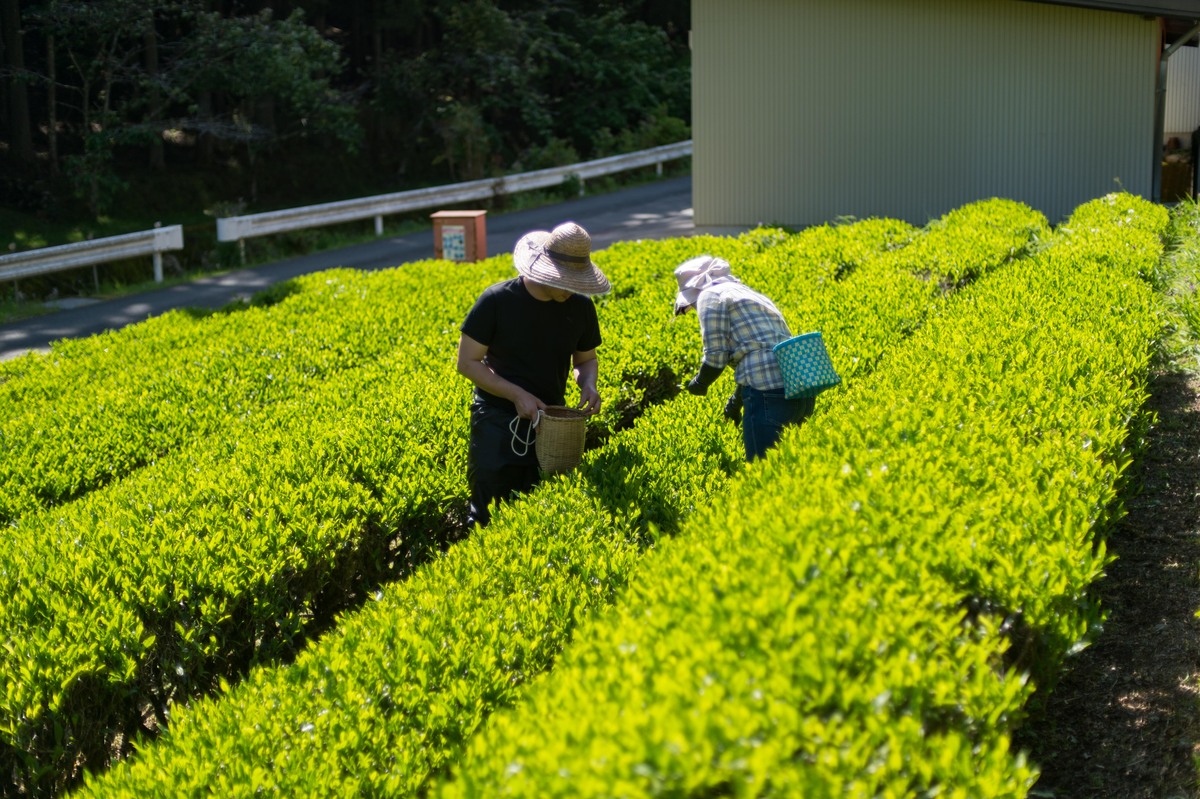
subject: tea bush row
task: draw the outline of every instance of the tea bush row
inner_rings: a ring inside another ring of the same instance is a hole
[[[633,571],[646,536],[675,530],[690,511],[720,495],[727,475],[740,469],[740,447],[734,427],[716,424],[721,398],[715,395],[702,399],[688,396],[648,409],[630,429],[611,435],[604,446],[589,451],[582,468],[565,480],[555,480],[499,512],[492,525],[384,592],[367,609],[344,618],[333,632],[302,653],[292,666],[256,670],[223,698],[176,710],[166,737],[88,789],[108,796],[139,793],[167,783],[180,795],[196,792],[247,794],[260,789],[333,795],[415,790],[451,757],[492,709],[513,702],[523,682],[547,667],[581,618],[608,604]],[[922,285],[907,304],[877,302],[875,308],[892,308],[845,327],[866,350],[927,310],[936,290],[889,265],[882,269],[898,285]],[[818,328],[833,324],[836,302],[814,303],[806,320]],[[1007,261],[1013,253],[1006,247],[981,250],[973,255],[981,270]],[[856,295],[855,281],[873,272],[864,266],[822,290]],[[647,307],[668,326],[672,288],[669,284]],[[648,266],[659,271],[675,262],[658,250]],[[620,273],[619,254],[609,250],[606,271]],[[844,236],[845,232],[815,231],[810,236]],[[815,281],[809,294],[821,294]]]
[[[375,301],[345,308],[347,339],[390,320],[388,280],[400,287],[406,315],[434,320],[426,335],[356,369],[344,369],[274,404],[268,413],[233,416],[221,427],[78,501],[23,516],[5,531],[6,547],[0,554],[0,623],[5,645],[0,652],[0,761],[29,792],[51,793],[69,781],[74,764],[104,762],[136,729],[164,724],[172,702],[210,690],[219,679],[243,672],[249,663],[293,653],[311,620],[358,598],[370,583],[397,571],[436,543],[464,494],[466,383],[453,373],[455,326],[474,292],[506,272],[498,261],[486,265],[400,269],[356,284]],[[459,293],[438,291],[448,269],[456,274]],[[202,360],[216,340],[192,344],[190,357]],[[352,275],[333,274],[325,280],[358,280]]]
[[[948,301],[870,377],[851,386],[822,422],[791,433],[763,464],[746,470],[642,564],[613,611],[582,627],[555,667],[512,710],[493,715],[452,769],[453,777],[427,788],[429,796],[1024,796],[1032,784],[1035,769],[1009,747],[1010,735],[1035,684],[1049,688],[1066,654],[1086,642],[1098,616],[1087,592],[1107,563],[1102,536],[1119,507],[1117,489],[1147,420],[1143,410],[1148,363],[1163,320],[1160,301],[1143,278],[1162,256],[1163,209],[1122,195],[1084,205],[1044,250],[984,279]]]
[[[124,477],[192,441],[222,433],[235,419],[269,413],[271,404],[303,396],[340,371],[366,363],[409,343],[423,340],[456,323],[457,308],[432,310],[427,301],[411,303],[413,294],[428,290],[427,270],[417,266],[385,277],[351,270],[335,270],[295,279],[284,302],[196,319],[178,310],[133,326],[87,339],[57,342],[49,355],[31,355],[4,364],[0,376],[0,523],[6,523],[31,510],[57,505]],[[480,289],[500,274],[494,271],[470,276],[469,285]]]

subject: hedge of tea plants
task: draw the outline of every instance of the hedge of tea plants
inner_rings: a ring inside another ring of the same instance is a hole
[[[611,430],[569,482],[554,481],[499,513],[492,525],[381,593],[365,611],[342,618],[337,628],[287,667],[257,670],[219,700],[172,711],[170,734],[104,780],[99,792],[142,791],[155,784],[171,784],[175,791],[242,792],[252,785],[331,794],[419,787],[448,759],[489,712],[512,701],[523,682],[549,665],[580,619],[611,602],[636,565],[647,541],[676,529],[692,510],[720,492],[729,474],[740,470],[740,445],[734,428],[716,424],[722,396],[701,399],[688,396],[646,409],[629,430]],[[855,227],[818,229],[798,235],[813,246],[789,251],[769,270],[770,250],[791,238],[773,233],[752,234],[738,241],[748,249],[741,257],[719,251],[742,266],[748,281],[769,289],[769,277],[809,270],[814,276],[804,297],[793,300],[804,324],[828,329],[839,311],[835,297],[855,298],[868,288],[883,291],[857,325],[845,324],[844,347],[874,353],[934,307],[947,282],[900,268],[891,253],[933,235],[980,273],[1019,256],[1045,222],[1028,209],[996,201],[993,213],[1010,216],[1010,230],[970,250],[942,226],[916,232],[895,224],[860,223],[864,235],[879,236],[875,257],[861,257],[862,245],[838,247],[837,240],[851,241]],[[644,284],[634,293],[602,300],[602,318],[609,341],[645,341],[627,357],[605,345],[603,371],[622,379],[606,395],[639,391],[637,376],[694,369],[700,348],[693,320],[671,319],[672,266],[698,251],[732,247],[728,240],[651,243],[607,250],[602,264],[617,285]],[[868,375],[870,360],[850,357],[842,367],[844,375]],[[656,348],[680,353],[678,361],[646,359]],[[621,316],[622,307],[642,302],[642,313]],[[390,765],[366,770],[360,764],[377,761]]]
[[[417,271],[401,271],[385,281],[348,269],[301,277],[287,287],[294,294],[284,307],[251,307],[241,312],[197,318],[178,310],[130,327],[87,339],[59,342],[49,357],[32,356],[5,363],[0,374],[0,406],[6,409],[0,425],[0,522],[7,522],[26,512],[62,503],[126,476],[198,438],[219,434],[238,419],[264,417],[269,425],[272,404],[303,395],[341,371],[371,361],[408,342],[425,340],[447,322],[428,312],[409,313],[407,295],[425,288],[424,278]]]
[[[1154,284],[1164,295],[1171,313],[1163,348],[1163,360],[1193,368],[1200,367],[1200,293],[1196,277],[1197,267],[1200,263],[1200,205],[1193,202],[1177,204],[1171,214],[1172,231],[1169,238],[1172,243],[1162,263],[1161,268],[1153,277]]]
[[[748,469],[644,562],[612,612],[584,625],[552,671],[535,683],[513,710],[496,714],[429,796],[1023,796],[1031,786],[1035,770],[1008,746],[1035,679],[1049,685],[1065,654],[1085,640],[1096,618],[1086,592],[1107,562],[1101,536],[1141,427],[1147,367],[1161,324],[1161,303],[1144,279],[1162,256],[1165,211],[1116,195],[1081,207],[1043,252],[984,279],[952,299],[868,378],[853,385],[822,422],[792,433],[761,467]]]

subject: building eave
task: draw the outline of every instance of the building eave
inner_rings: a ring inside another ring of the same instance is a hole
[[[1026,0],[1032,2],[1129,13],[1151,16],[1172,17],[1186,19],[1200,19],[1200,0],[1150,0],[1146,2],[1133,2],[1129,0]]]

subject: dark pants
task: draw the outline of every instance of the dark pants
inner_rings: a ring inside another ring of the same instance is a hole
[[[528,492],[539,482],[541,477],[534,446],[517,441],[514,448],[513,435],[510,425],[515,417],[515,413],[475,400],[471,406],[470,440],[468,454],[467,476],[470,493],[470,501],[467,520],[468,527],[485,526],[490,522],[492,504],[510,499],[514,494]],[[520,420],[517,430],[521,439],[531,439],[528,420]]]
[[[746,386],[741,386],[743,405],[743,438],[747,462],[765,456],[766,451],[777,443],[785,426],[802,424],[815,410],[815,398],[785,399],[783,389],[762,391]]]

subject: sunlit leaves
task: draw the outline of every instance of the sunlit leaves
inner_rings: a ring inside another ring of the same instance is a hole
[[[871,476],[870,488],[891,495],[896,465],[875,453],[881,441],[925,442],[939,428],[887,410],[865,415],[848,411],[904,339],[948,311],[946,291],[1019,257],[1045,225],[1038,215],[1018,205],[990,201],[963,209],[921,230],[884,219],[791,233],[763,228],[739,237],[628,243],[595,254],[616,289],[597,301],[605,340],[600,352],[603,412],[590,422],[595,443],[579,470],[500,510],[492,527],[467,539],[387,588],[366,591],[355,583],[394,548],[421,553],[463,501],[467,384],[452,368],[458,323],[481,288],[513,272],[506,256],[475,264],[419,263],[373,276],[318,275],[277,306],[194,322],[140,326],[105,343],[108,355],[80,342],[57,353],[69,369],[56,373],[35,359],[13,368],[7,385],[72,397],[71,369],[128,369],[130,387],[170,362],[178,377],[146,402],[127,401],[115,441],[146,437],[164,424],[139,422],[182,400],[206,421],[190,425],[139,467],[127,469],[78,500],[21,515],[10,529],[12,602],[0,607],[11,675],[1,729],[16,749],[51,769],[81,760],[95,770],[105,762],[80,755],[86,744],[52,737],[56,724],[111,732],[121,726],[105,708],[148,708],[173,730],[96,789],[106,795],[139,794],[161,783],[225,793],[272,789],[328,795],[416,790],[452,761],[494,710],[518,703],[524,687],[567,650],[577,625],[617,603],[645,557],[718,526],[689,524],[694,516],[738,508],[728,526],[734,547],[768,508],[750,481],[763,470],[744,470],[738,429],[720,420],[721,389],[702,399],[678,393],[678,382],[700,357],[694,317],[671,317],[675,264],[704,250],[730,259],[740,277],[774,297],[795,329],[825,329],[847,386],[827,395],[803,435],[841,431],[833,485],[847,486],[841,468]],[[794,578],[819,589],[848,566],[797,559],[790,545],[771,549],[778,587],[751,599],[726,587],[721,613],[743,646],[770,653],[781,635],[811,640],[825,611],[769,609]],[[871,493],[861,486],[826,517],[805,488],[781,497],[819,530],[845,523],[869,536],[866,561],[887,561]],[[888,604],[910,608],[914,602],[899,585],[852,605],[872,639],[854,650],[852,665],[882,647],[907,664],[910,651],[886,640]],[[666,670],[663,679],[692,680],[709,701],[751,722],[771,707],[768,692],[750,690],[748,707],[726,705],[740,688]],[[293,656],[312,619],[332,600],[367,604],[286,667],[269,664]],[[879,672],[848,706],[886,710],[890,690],[901,720],[919,693],[887,684]],[[979,653],[914,638],[913,646],[972,675]],[[890,767],[902,737],[887,751],[844,730],[837,735],[877,769]],[[692,565],[717,587],[755,576],[699,554]],[[945,415],[954,387],[911,366],[899,372],[939,393],[929,407]],[[635,775],[672,774],[668,752],[633,764]],[[913,634],[956,627],[953,621],[912,612]],[[684,712],[671,721],[677,731],[707,729]],[[929,494],[912,497],[914,515],[940,507]],[[972,366],[986,372],[1005,360],[995,349]],[[649,624],[674,626],[674,604]],[[935,757],[958,758],[951,736]],[[220,685],[224,699],[195,700]],[[630,654],[643,645],[631,638],[618,643]],[[970,310],[979,301],[967,294],[956,305]],[[1101,442],[1106,431],[1098,422],[1089,440]],[[870,734],[896,734],[880,720]],[[778,456],[797,463],[786,440]],[[851,642],[849,626],[829,640]],[[137,350],[140,334],[157,349]],[[884,529],[894,542],[904,525]],[[261,665],[239,683],[248,662]]]
[[[1038,255],[995,271],[941,306],[910,341],[893,349],[872,374],[849,385],[820,421],[789,434],[766,461],[734,478],[727,491],[643,563],[616,611],[582,628],[553,671],[511,711],[496,714],[433,796],[793,795],[816,796],[1021,796],[1034,774],[1007,742],[1032,688],[1030,676],[1048,685],[1065,655],[1085,640],[1097,618],[1086,588],[1101,575],[1106,556],[1097,539],[1125,463],[1129,425],[1139,417],[1151,346],[1161,321],[1159,303],[1138,272],[1162,253],[1155,224],[1141,240],[1108,235],[1124,217],[1091,216],[1096,235],[1061,233]],[[1125,200],[1139,212],[1150,211],[1145,201]],[[1097,259],[1105,249],[1129,254]]]

